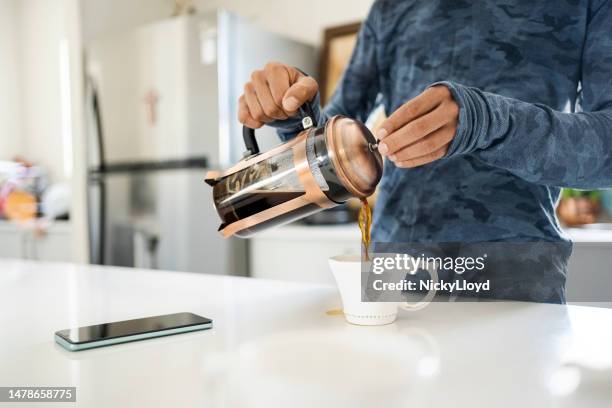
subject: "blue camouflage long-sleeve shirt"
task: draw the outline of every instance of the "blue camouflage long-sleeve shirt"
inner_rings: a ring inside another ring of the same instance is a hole
[[[359,34],[355,51],[339,85],[323,115],[328,116],[340,114],[365,121],[380,94],[387,115],[432,84],[443,81],[451,90],[460,110],[457,133],[446,156],[438,161],[413,169],[399,168],[386,160],[374,214],[373,240],[381,242],[455,242],[531,240],[565,241],[554,212],[562,187],[589,188],[612,188],[612,0],[590,0],[535,1],[531,0],[481,1],[458,0],[410,1],[379,0],[375,2]],[[278,132],[286,137],[296,130],[285,127]]]
[[[380,93],[385,110],[389,114],[435,82],[445,81],[461,109],[457,133],[445,158],[418,168],[403,169],[386,160],[376,207],[373,239],[384,242],[513,240],[522,238],[552,240],[563,239],[554,211],[561,187],[590,188],[612,187],[612,0],[568,0],[535,2],[531,0],[485,1],[452,0],[422,1],[379,0],[375,2],[361,29],[353,56],[334,95],[323,113],[327,117],[340,114],[366,121]],[[290,126],[279,131],[286,138],[297,130]]]

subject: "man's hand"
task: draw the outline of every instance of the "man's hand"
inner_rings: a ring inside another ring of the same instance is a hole
[[[458,122],[459,108],[448,88],[441,85],[429,88],[419,95],[398,108],[389,118],[385,120],[376,134],[379,141],[379,152],[390,159],[399,167],[407,168],[420,166],[438,159],[445,155],[451,142],[455,136]]]
[[[282,120],[296,115],[299,107],[314,97],[318,90],[318,84],[313,78],[303,74],[295,68],[276,62],[268,62],[263,70],[255,70],[251,76],[251,81],[245,84],[243,95],[239,97],[238,119],[241,123],[253,129],[261,127],[265,123],[277,120]]]

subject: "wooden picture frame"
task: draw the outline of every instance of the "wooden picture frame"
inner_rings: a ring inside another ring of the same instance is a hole
[[[350,60],[359,31],[361,27],[362,22],[357,22],[329,28],[324,31],[324,37],[319,70],[321,104],[324,105],[328,102]]]

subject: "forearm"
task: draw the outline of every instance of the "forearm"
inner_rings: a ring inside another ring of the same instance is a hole
[[[448,86],[460,107],[459,125],[456,136],[446,156],[471,153],[489,165],[505,169],[529,181],[544,185],[590,189],[612,187],[612,108],[586,113],[563,113],[538,104],[532,104],[452,83],[442,83]]]

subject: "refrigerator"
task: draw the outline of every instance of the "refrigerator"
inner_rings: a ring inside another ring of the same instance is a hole
[[[235,238],[224,239],[218,233],[219,220],[213,206],[211,190],[204,182],[206,171],[225,168],[241,159],[244,150],[241,127],[237,120],[237,101],[252,70],[263,67],[268,60],[283,61],[312,74],[317,64],[317,54],[314,47],[269,32],[244,18],[223,9],[201,14],[171,18],[93,41],[85,46],[85,71],[87,83],[88,141],[88,197],[91,261],[99,264],[221,274],[248,275],[248,241]],[[258,132],[259,143],[263,150],[280,143],[273,129],[265,128]]]

